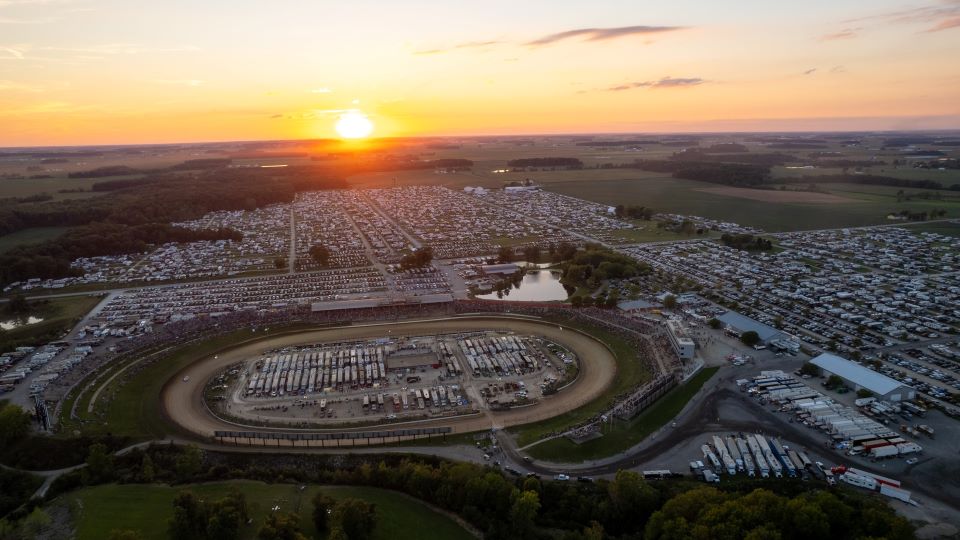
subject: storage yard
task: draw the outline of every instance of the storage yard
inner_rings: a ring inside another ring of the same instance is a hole
[[[236,418],[254,418],[267,422],[273,417],[310,419],[325,424],[364,421],[376,422],[469,414],[481,409],[499,410],[537,403],[576,360],[569,352],[559,359],[551,350],[564,350],[558,345],[535,336],[498,332],[470,332],[472,333],[379,338],[354,342],[323,343],[268,351],[227,372],[225,379],[230,381],[225,401],[214,401],[214,406]]]
[[[602,345],[585,334],[536,321],[494,317],[469,317],[452,319],[376,324],[306,332],[256,341],[194,363],[167,384],[162,401],[170,418],[186,429],[208,436],[217,430],[236,430],[238,425],[277,426],[317,426],[348,431],[359,426],[405,422],[416,427],[449,426],[456,432],[490,429],[491,425],[509,426],[554,417],[593,399],[614,381],[614,359]],[[576,361],[578,377],[557,392],[545,391]],[[203,398],[216,407],[218,416],[211,416]],[[317,365],[309,367],[304,388],[304,362]]]

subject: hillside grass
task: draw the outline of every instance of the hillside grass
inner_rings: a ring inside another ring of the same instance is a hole
[[[253,539],[273,507],[279,507],[279,512],[298,512],[302,530],[308,538],[323,538],[317,532],[310,517],[312,510],[311,498],[320,491],[336,499],[351,497],[365,500],[377,506],[377,523],[373,539],[378,540],[457,540],[474,538],[471,534],[449,517],[414,499],[395,492],[376,488],[339,486],[308,486],[302,490],[295,484],[267,484],[249,481],[232,481],[170,487],[165,485],[105,485],[82,489],[64,496],[76,511],[76,540],[101,540],[108,537],[111,530],[120,529],[139,531],[145,540],[168,540],[167,523],[173,513],[172,501],[179,491],[190,490],[206,501],[220,499],[236,489],[244,494],[248,502],[252,523],[243,530],[240,539]]]
[[[580,444],[575,443],[564,437],[549,440],[528,449],[527,454],[540,460],[564,463],[577,463],[609,457],[625,451],[641,442],[650,435],[673,420],[719,368],[713,367],[704,369],[682,385],[672,390],[662,397],[632,420],[626,422],[616,421],[603,432],[603,436]]]

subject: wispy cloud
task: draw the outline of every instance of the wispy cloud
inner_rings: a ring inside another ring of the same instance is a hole
[[[812,69],[805,70],[803,73],[803,75],[811,75],[817,72],[817,68],[810,68]]]
[[[823,35],[820,39],[822,41],[828,41],[850,39],[857,37],[862,29],[858,27],[856,28],[846,28],[836,32]]]
[[[921,24],[927,26],[922,32],[937,32],[960,27],[960,0],[940,0],[939,2],[915,8],[893,11],[865,17],[843,21],[847,23],[867,21],[894,24]]]
[[[670,26],[626,26],[624,27],[598,28],[580,28],[547,35],[525,43],[529,46],[538,46],[547,45],[574,38],[583,38],[583,41],[597,41],[608,40],[637,35],[645,35],[678,31],[686,27]]]
[[[331,89],[327,87],[321,87],[319,88],[312,89],[311,88],[310,93],[321,94],[325,94],[332,93],[332,89]]]
[[[607,88],[606,91],[623,91],[638,88],[651,88],[655,89],[678,88],[682,88],[698,86],[709,82],[704,79],[698,77],[684,78],[674,78],[669,76],[653,81],[641,81],[623,84]]]
[[[438,48],[415,51],[414,54],[421,55],[429,55],[440,54],[465,49],[472,49],[489,47],[501,44],[502,42],[498,40],[489,40],[485,41],[476,41],[466,42],[443,48]]]

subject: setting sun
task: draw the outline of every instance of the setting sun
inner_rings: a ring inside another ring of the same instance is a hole
[[[374,126],[370,119],[363,112],[353,110],[342,114],[336,124],[335,129],[340,136],[345,139],[360,139],[369,136],[373,130]]]

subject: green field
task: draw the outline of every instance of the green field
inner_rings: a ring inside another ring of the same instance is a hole
[[[32,324],[24,324],[15,328],[0,332],[0,352],[24,345],[38,345],[44,342],[59,339],[67,332],[87,313],[99,303],[100,298],[88,296],[73,296],[44,300],[30,300],[31,309],[30,313],[19,316],[14,316],[7,313],[5,304],[0,304],[0,320],[7,322],[23,320],[28,317],[35,317],[43,320]]]
[[[634,446],[675,418],[706,382],[716,373],[719,368],[705,368],[680,387],[673,389],[636,417],[628,422],[617,422],[604,432],[603,436],[578,445],[566,438],[555,438],[530,448],[527,453],[537,459],[548,461],[567,463],[575,463],[607,457],[623,452]]]
[[[207,339],[198,344],[188,345],[164,352],[164,358],[147,366],[127,381],[122,381],[122,376],[113,380],[100,395],[94,410],[95,416],[88,419],[101,418],[97,413],[104,413],[104,417],[98,421],[86,423],[81,427],[75,426],[65,419],[63,426],[67,428],[80,428],[86,434],[92,435],[110,433],[142,440],[165,437],[174,427],[163,420],[160,408],[160,393],[163,386],[177,371],[202,357],[211,355],[222,349],[234,346],[248,339],[264,337],[268,334],[243,330]],[[87,416],[87,404],[95,389],[91,387],[83,392],[77,412],[82,420]],[[70,395],[69,404],[76,397]],[[101,382],[109,378],[104,376]]]
[[[221,498],[235,488],[246,496],[252,521],[240,538],[255,538],[257,530],[273,507],[278,506],[281,512],[297,512],[301,517],[301,528],[308,538],[319,538],[310,518],[312,507],[310,501],[314,494],[321,491],[336,499],[348,497],[360,498],[376,505],[378,518],[374,538],[378,540],[467,539],[474,537],[452,519],[416,500],[395,492],[375,488],[339,486],[309,486],[301,491],[298,486],[287,484],[268,484],[246,481],[234,481],[171,487],[163,485],[106,485],[83,489],[63,496],[75,511],[77,540],[103,540],[114,529],[138,530],[146,540],[168,540],[167,521],[172,515],[172,501],[177,493],[186,488],[206,500]]]
[[[941,222],[937,223],[928,223],[905,225],[905,227],[912,231],[919,233],[924,232],[935,233],[947,236],[960,238],[960,223],[956,222]]]
[[[41,227],[21,230],[7,235],[0,236],[0,254],[4,253],[16,247],[24,245],[33,245],[57,238],[69,229],[68,227]]]
[[[908,210],[916,212],[942,208],[948,211],[947,217],[953,218],[960,217],[960,202],[956,199],[898,202],[895,194],[871,193],[867,189],[862,193],[837,193],[855,200],[848,203],[822,204],[773,203],[700,191],[704,189],[722,187],[716,184],[663,177],[639,176],[635,179],[591,180],[592,171],[580,171],[585,179],[574,181],[565,181],[543,184],[548,190],[605,204],[630,204],[647,206],[661,212],[695,215],[739,223],[772,232],[872,225],[890,223],[885,217],[892,211]],[[823,185],[830,192],[832,185]],[[873,187],[853,185],[857,188]]]
[[[584,421],[600,413],[607,408],[615,396],[624,392],[649,379],[650,375],[646,367],[639,359],[635,348],[623,339],[612,333],[596,327],[580,327],[567,321],[562,321],[565,325],[576,328],[592,336],[609,347],[615,356],[617,367],[617,376],[611,386],[603,394],[592,401],[576,409],[546,420],[509,429],[516,437],[518,446],[525,446],[542,438],[548,434]]]

